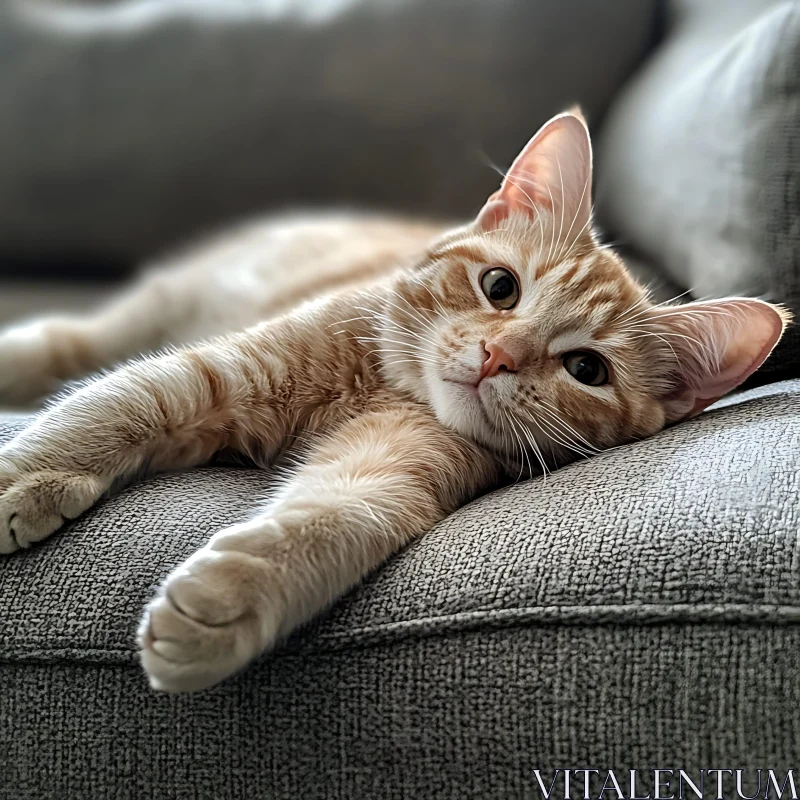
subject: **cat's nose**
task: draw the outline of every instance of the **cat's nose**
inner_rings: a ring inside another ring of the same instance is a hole
[[[503,371],[510,372],[515,371],[515,364],[513,358],[499,344],[489,342],[484,344],[484,361],[480,376],[479,381],[494,376]]]

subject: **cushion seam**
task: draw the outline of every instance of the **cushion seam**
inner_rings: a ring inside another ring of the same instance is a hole
[[[339,633],[319,633],[309,640],[288,644],[277,651],[276,656],[322,653],[341,649],[367,647],[414,636],[432,637],[474,631],[477,627],[486,625],[491,629],[522,627],[534,625],[567,625],[572,627],[614,625],[627,627],[677,623],[693,625],[716,624],[754,624],[782,626],[800,623],[800,606],[776,604],[634,604],[630,605],[564,606],[542,606],[507,609],[492,609],[418,618],[357,628]],[[119,648],[50,647],[37,645],[31,649],[42,655],[0,652],[0,663],[49,663],[58,658],[87,663],[109,657],[119,659],[119,663],[136,661],[136,651],[133,647]]]

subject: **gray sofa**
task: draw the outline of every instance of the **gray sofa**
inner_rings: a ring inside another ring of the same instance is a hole
[[[438,800],[542,797],[533,770],[549,779],[557,768],[637,769],[646,795],[653,769],[748,769],[745,790],[752,795],[755,769],[796,770],[800,760],[800,361],[795,334],[769,363],[759,386],[721,402],[698,418],[642,441],[485,496],[452,516],[397,556],[306,629],[252,668],[210,691],[179,697],[149,691],[132,642],[142,605],[154,585],[210,535],[260,499],[273,480],[267,472],[218,465],[131,486],[32,551],[0,560],[0,799],[303,798]],[[715,257],[700,294],[746,291],[786,302],[798,312],[800,276],[800,97],[795,76],[798,3],[680,0],[670,4],[666,40],[608,108],[612,92],[596,75],[590,83],[600,128],[598,214],[669,294],[693,289],[707,253]],[[156,170],[122,174],[135,190],[106,205],[79,193],[80,164],[107,169],[113,182],[115,158],[123,162],[152,131],[135,127],[101,153],[71,138],[81,160],[44,141],[64,193],[37,203],[38,175],[0,149],[0,231],[10,254],[48,258],[55,243],[73,255],[141,256],[137,248],[161,246],[214,216],[270,203],[270,163],[227,206],[180,209],[148,204],[181,170],[199,170],[193,186],[230,187],[223,164],[202,172],[203,153],[193,146],[164,161],[174,171],[170,180]],[[636,64],[659,17],[658,3],[621,3],[603,21],[618,37],[599,36],[597,4],[569,2],[569,29],[536,61],[536,21],[558,31],[559,3],[492,5],[494,38],[482,57],[500,60],[483,90],[510,75],[535,85],[571,30],[599,48],[557,87],[526,97],[527,111],[500,104],[515,147],[553,108],[580,97],[580,75],[617,54],[614,91]],[[136,29],[127,37],[100,27],[77,37],[51,27],[5,27],[20,32],[16,73],[0,70],[0,86],[39,75],[38,92],[55,91],[41,75],[83,82],[104,99],[104,70],[80,77],[87,65],[118,66],[150,36],[156,48],[180,40],[224,52],[221,30],[173,16]],[[488,5],[439,1],[374,5],[408,11],[406,34],[460,14],[459,41],[471,30],[479,42]],[[746,72],[746,58],[756,57],[738,127],[689,126],[712,98],[722,104],[728,71]],[[435,132],[443,118],[454,137],[465,118],[437,114],[459,70],[426,89],[413,135]],[[463,212],[464,192],[480,195],[482,178],[423,201],[443,212]],[[424,147],[418,161],[409,149],[388,178],[430,162],[432,187],[446,172]],[[348,23],[380,25],[367,3],[344,3]],[[315,198],[347,200],[356,189],[345,181],[342,197],[332,173]],[[60,43],[38,73],[33,53],[49,37]],[[212,129],[227,142],[253,143],[238,125]],[[25,416],[0,417],[0,442],[26,424]],[[411,132],[357,113],[374,143],[377,130]],[[71,224],[47,214],[74,195]],[[368,183],[364,200],[384,201],[385,182]],[[102,213],[104,224],[82,235],[80,221]],[[135,216],[144,240],[130,236],[124,221]],[[471,106],[472,132],[490,124]],[[176,104],[181,73],[165,79]],[[193,109],[168,117],[190,128]],[[246,39],[255,49],[260,33],[251,23]],[[30,234],[42,219],[47,245]],[[397,78],[403,72],[392,60],[380,61]],[[750,172],[769,162],[759,185]],[[373,108],[364,94],[350,108]],[[716,81],[709,93],[697,89],[703,79]]]
[[[556,768],[686,768],[796,768],[800,750],[800,557],[797,507],[800,430],[800,380],[765,386],[660,435],[484,497],[460,511],[397,557],[279,651],[219,687],[193,696],[151,693],[137,664],[132,642],[140,608],[162,575],[221,526],[234,521],[271,483],[262,471],[213,468],[159,477],[110,499],[38,549],[0,562],[2,661],[0,665],[0,796],[7,798],[426,798],[538,798],[534,768],[549,776]],[[4,440],[25,423],[20,420],[2,425]]]

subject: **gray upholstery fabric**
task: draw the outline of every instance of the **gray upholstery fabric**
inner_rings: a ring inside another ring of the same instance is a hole
[[[132,639],[140,607],[163,574],[220,527],[238,518],[270,485],[270,475],[255,470],[212,468],[158,477],[103,503],[45,544],[0,563],[0,798],[322,798],[502,798],[539,796],[532,771],[580,766],[697,769],[723,766],[788,768],[800,759],[800,539],[798,447],[800,443],[800,380],[757,389],[647,441],[626,446],[539,479],[494,492],[465,507],[395,558],[273,655],[221,686],[194,696],[168,697],[150,692],[135,662]],[[7,438],[24,423],[9,419],[2,429]]]
[[[36,0],[0,2],[0,268],[4,256],[140,259],[195,232],[265,208],[302,203],[376,205],[422,214],[471,215],[499,180],[488,162],[505,166],[545,120],[575,101],[583,103],[591,119],[596,119],[648,49],[656,0],[617,0],[611,8],[586,0],[296,0],[284,3],[225,0],[56,4],[50,15],[31,14],[44,4]]]
[[[762,0],[682,0],[673,3],[671,34],[611,108],[599,148],[600,186],[597,204],[605,224],[627,244],[663,267],[676,283],[700,297],[750,294],[786,304],[796,312],[800,311],[800,2],[766,2]],[[773,379],[800,375],[800,329],[793,327],[760,375]]]

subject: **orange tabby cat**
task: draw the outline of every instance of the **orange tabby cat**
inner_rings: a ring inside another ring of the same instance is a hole
[[[112,486],[145,472],[191,467],[230,447],[264,464],[302,440],[302,464],[269,502],[243,523],[221,531],[168,577],[140,623],[141,660],[153,687],[170,691],[203,689],[233,673],[325,607],[393,553],[479,493],[505,480],[650,434],[698,412],[745,379],[763,362],[783,333],[787,313],[758,299],[732,299],[673,307],[653,306],[617,256],[597,245],[591,231],[591,145],[583,119],[569,112],[549,121],[526,146],[474,222],[442,234],[433,227],[381,220],[337,219],[287,221],[249,230],[161,276],[94,318],[45,322],[0,336],[0,363],[6,391],[28,396],[56,377],[66,378],[170,341],[186,341],[272,316],[248,330],[128,363],[61,398],[0,452],[0,553],[32,546],[96,503]],[[308,293],[309,274],[324,297],[277,317]],[[405,262],[405,266],[366,289],[357,286]]]

